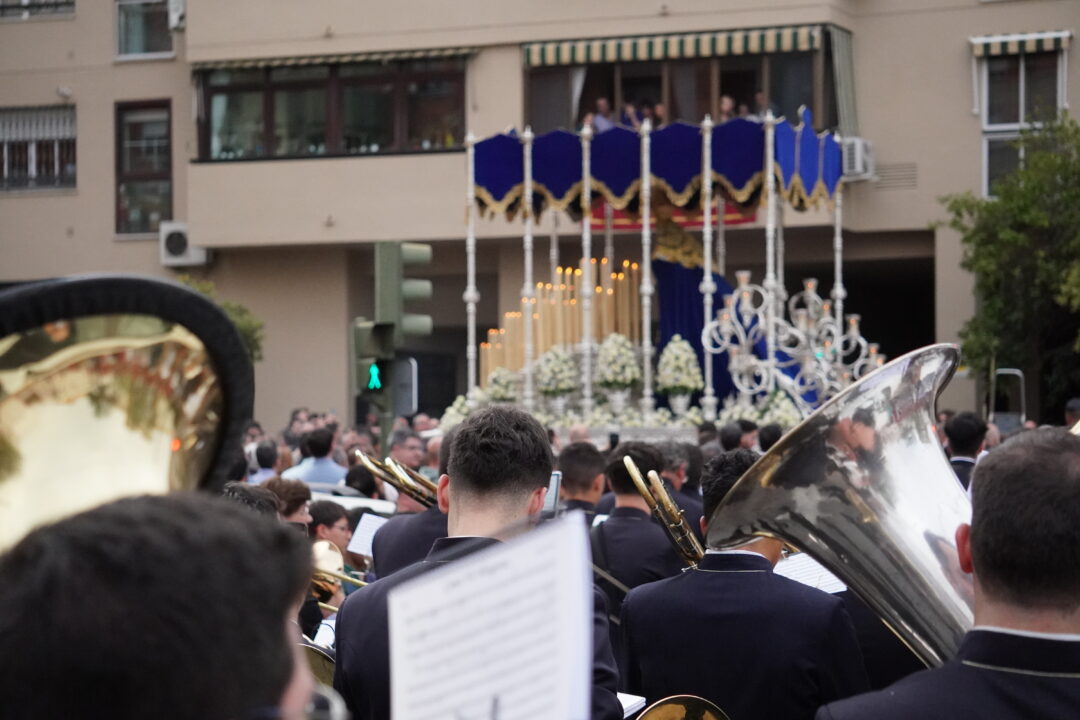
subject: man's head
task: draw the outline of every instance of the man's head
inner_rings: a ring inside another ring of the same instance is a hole
[[[676,490],[680,490],[685,480],[689,459],[684,447],[679,443],[672,441],[668,441],[657,446],[662,458],[661,475],[670,482]]]
[[[417,413],[412,420],[412,428],[417,432],[424,432],[436,427],[430,416],[425,413]]]
[[[743,419],[736,421],[742,433],[740,440],[740,447],[749,449],[754,447],[757,442],[757,438],[758,428],[757,424],[749,420]]]
[[[1069,400],[1066,404],[1064,414],[1065,423],[1067,428],[1071,428],[1080,422],[1080,396]]]
[[[278,449],[276,444],[272,441],[263,441],[257,446],[255,452],[256,461],[259,467],[263,469],[272,469],[278,458]]]
[[[701,529],[703,534],[707,534],[708,523],[727,494],[749,468],[755,463],[759,456],[756,452],[745,448],[740,448],[722,453],[707,463],[702,475],[703,497],[703,514],[701,520]],[[774,566],[781,557],[782,542],[772,538],[760,537],[745,543],[739,547],[763,554]]]
[[[611,111],[611,107],[607,98],[601,97],[596,100],[596,113],[605,117],[609,115]]]
[[[571,426],[568,434],[570,443],[587,442],[591,442],[591,434],[589,426],[583,423],[579,423]]]
[[[660,472],[663,465],[663,458],[660,452],[655,446],[641,442],[632,441],[622,443],[609,453],[605,474],[612,491],[617,495],[638,496],[638,491],[624,463],[624,456],[630,456],[640,470],[644,478],[652,471]]]
[[[345,508],[335,502],[326,500],[322,500],[311,503],[309,510],[312,519],[308,526],[309,536],[312,540],[327,540],[333,543],[344,554],[352,537],[352,533]]]
[[[311,574],[311,548],[301,536],[281,525],[228,502],[205,495],[179,494],[120,500],[37,529],[0,558],[0,645],[9,651],[0,654],[0,708],[5,716],[21,718],[82,718],[198,720],[255,717],[281,707],[283,698],[310,691],[310,675],[298,647],[294,619]]]
[[[439,466],[439,458],[442,445],[444,441],[443,436],[437,436],[429,439],[426,446],[425,458],[423,463],[425,467],[436,468]]]
[[[333,444],[333,432],[329,429],[324,427],[313,430],[307,434],[307,446],[311,456],[315,458],[321,458],[325,457],[329,454]]]
[[[700,447],[718,439],[718,432],[715,423],[711,422],[708,422],[698,425],[698,443]]]
[[[449,515],[450,534],[490,534],[511,523],[523,520],[541,509],[552,470],[551,448],[545,429],[526,412],[506,407],[492,407],[471,415],[459,426],[450,441],[448,473],[440,478],[438,491],[439,507]]]
[[[699,446],[691,443],[680,443],[688,459],[683,487],[684,493],[689,489],[693,489],[696,493],[700,488],[700,482],[705,460],[704,454]]]
[[[267,480],[262,486],[276,495],[281,502],[281,516],[284,521],[306,525],[311,521],[308,506],[311,499],[311,490],[303,481],[286,479],[275,477]]]
[[[604,485],[604,472],[606,461],[597,448],[589,442],[576,442],[566,446],[560,453],[558,459],[558,468],[562,473],[561,493],[564,499],[574,499],[596,504],[603,493]]]
[[[743,434],[742,427],[737,423],[733,422],[724,425],[719,432],[720,445],[724,451],[728,451],[736,449],[740,447]]]
[[[1000,604],[1029,611],[1053,610],[1063,613],[1080,611],[1080,438],[1060,428],[1042,428],[1019,434],[993,451],[976,465],[972,482],[972,525],[961,525],[956,534],[961,568],[974,573],[976,581],[976,614],[987,604]]]
[[[242,481],[232,481],[225,484],[222,495],[225,499],[248,508],[258,513],[275,520],[280,518],[281,503],[276,495],[262,486],[252,485]]]
[[[945,431],[952,456],[975,457],[980,451],[987,432],[987,425],[981,418],[971,412],[960,412],[953,417],[945,424]]]
[[[772,423],[761,427],[758,432],[758,443],[762,452],[767,452],[780,438],[783,434],[783,430],[779,424]]]
[[[411,469],[416,470],[420,468],[424,458],[424,447],[420,436],[410,430],[399,430],[392,433],[389,446],[389,455],[397,462]]]

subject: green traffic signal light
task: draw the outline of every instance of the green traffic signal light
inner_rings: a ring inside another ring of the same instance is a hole
[[[378,363],[373,362],[369,365],[368,372],[367,390],[380,390],[383,388],[380,371]]]

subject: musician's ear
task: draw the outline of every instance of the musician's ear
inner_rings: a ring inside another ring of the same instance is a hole
[[[707,521],[704,515],[699,518],[699,523],[701,532],[703,537],[707,537]]]
[[[957,528],[955,535],[959,564],[960,568],[966,573],[970,575],[973,571],[973,564],[971,552],[971,525],[964,523]]]
[[[442,513],[447,514],[450,506],[449,490],[450,478],[444,473],[439,479],[437,489],[437,493],[438,507]]]

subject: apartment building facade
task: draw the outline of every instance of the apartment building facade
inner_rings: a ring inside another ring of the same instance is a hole
[[[695,122],[723,111],[724,96],[751,107],[760,91],[775,111],[790,115],[802,104],[814,109],[815,125],[865,139],[873,147],[873,176],[846,184],[844,207],[848,308],[863,315],[863,331],[891,355],[934,341],[953,341],[975,306],[971,278],[958,267],[962,251],[956,233],[931,224],[943,218],[939,197],[961,191],[987,192],[994,177],[1021,162],[1009,142],[1024,127],[1080,98],[1080,69],[1072,42],[1080,17],[1073,0],[798,0],[753,2],[447,3],[431,0],[363,6],[341,0],[295,3],[278,0],[0,0],[0,284],[105,270],[171,277],[182,271],[214,282],[222,296],[245,303],[266,322],[265,360],[257,365],[257,417],[272,426],[299,404],[350,414],[349,324],[372,310],[372,242],[430,241],[436,259],[419,273],[434,280],[435,298],[415,309],[435,317],[433,336],[410,342],[425,371],[424,404],[432,410],[464,389],[465,140],[530,125],[538,132],[575,125],[604,97],[620,112],[624,103],[664,105],[669,118]],[[479,327],[492,327],[517,303],[522,280],[521,224],[495,218],[478,224]],[[832,212],[823,207],[806,212],[784,211],[788,285],[815,274],[827,290],[831,276]],[[760,271],[764,260],[761,220],[727,230],[727,268]],[[180,268],[162,263],[161,223],[181,223],[197,264]],[[538,238],[556,231],[564,263],[580,260],[579,229],[569,218],[540,217]],[[975,408],[974,382],[958,377],[943,404]],[[641,253],[637,235],[622,232],[615,238],[617,258]],[[540,241],[535,264],[543,268],[549,250]]]

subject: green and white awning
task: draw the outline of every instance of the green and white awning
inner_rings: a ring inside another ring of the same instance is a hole
[[[821,25],[797,26],[687,33],[528,43],[524,45],[524,64],[529,67],[588,64],[592,63],[716,57],[815,50],[821,46]]]
[[[1023,53],[1046,52],[1053,52],[1068,49],[1073,32],[1066,30],[1055,31],[980,36],[969,38],[975,57],[981,57],[1011,55]]]
[[[452,48],[371,52],[364,52],[337,54],[224,60],[198,61],[192,63],[194,70],[302,66],[367,62],[387,62],[399,60],[462,57],[476,54],[476,47],[456,47]]]

